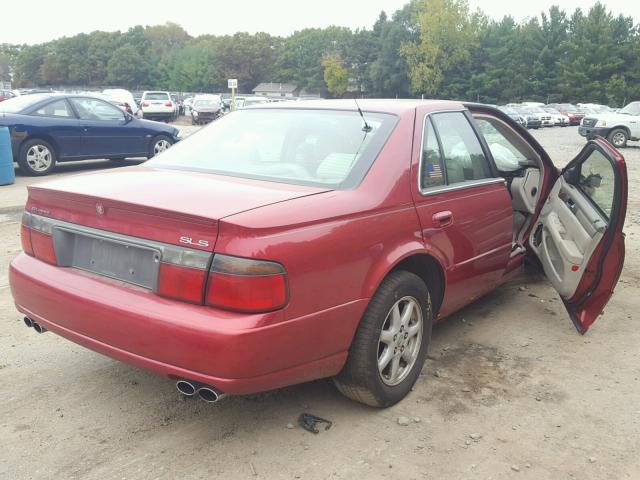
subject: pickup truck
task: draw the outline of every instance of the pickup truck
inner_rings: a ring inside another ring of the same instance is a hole
[[[628,140],[640,141],[640,101],[632,102],[616,113],[591,114],[583,118],[578,131],[581,136],[585,137],[589,140],[598,135],[606,138],[617,148],[621,148],[626,147]]]

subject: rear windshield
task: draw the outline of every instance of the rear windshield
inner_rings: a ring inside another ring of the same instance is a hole
[[[18,96],[11,98],[0,103],[0,112],[7,113],[18,113],[30,106],[38,102],[51,97],[51,95],[47,94],[34,94],[28,95]]]
[[[170,96],[166,93],[160,92],[153,92],[151,93],[147,93],[144,95],[144,99],[147,100],[168,100]]]
[[[209,108],[214,108],[219,106],[218,102],[214,100],[199,100],[194,103],[195,108],[196,107]]]
[[[150,166],[206,172],[231,176],[305,185],[326,186],[337,189],[350,188],[359,184],[385,143],[397,121],[395,115],[366,112],[365,117],[369,128],[365,128],[358,112],[329,110],[275,109],[262,108],[234,112],[217,121],[148,162]]]

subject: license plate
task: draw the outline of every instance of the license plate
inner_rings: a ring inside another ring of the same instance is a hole
[[[155,287],[159,268],[160,252],[154,249],[120,242],[100,237],[62,229],[56,228],[53,233],[56,256],[59,265],[65,267],[73,267],[151,289]]]

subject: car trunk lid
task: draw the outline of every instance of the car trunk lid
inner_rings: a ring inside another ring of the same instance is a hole
[[[218,220],[230,215],[303,196],[320,193],[328,190],[315,187],[292,185],[184,171],[150,168],[141,166],[94,174],[73,176],[28,187],[29,195],[27,212],[68,222],[126,235],[177,245],[187,245],[200,250],[212,250],[216,240]]]

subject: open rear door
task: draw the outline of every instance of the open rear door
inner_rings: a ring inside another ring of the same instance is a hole
[[[541,261],[546,276],[560,295],[577,330],[582,334],[595,322],[610,298],[621,273],[625,254],[623,229],[627,200],[627,173],[623,156],[603,139],[599,137],[588,143],[576,158],[567,165],[549,193],[529,239],[530,246]]]

